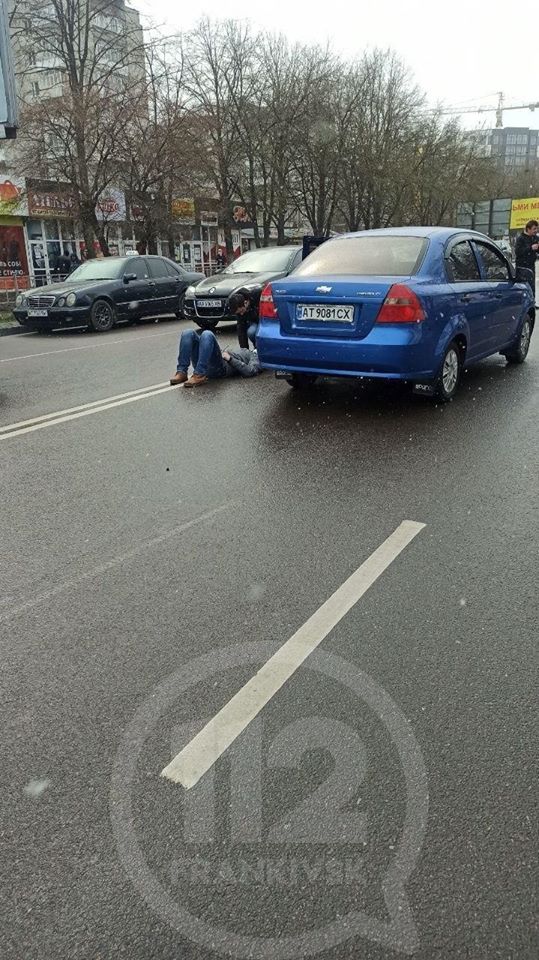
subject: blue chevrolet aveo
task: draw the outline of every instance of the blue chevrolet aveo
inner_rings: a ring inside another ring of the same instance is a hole
[[[530,285],[520,278],[498,247],[487,237],[479,233],[445,228],[410,227],[362,232],[335,237],[314,250],[291,275],[267,285],[261,296],[257,349],[262,366],[274,369],[294,387],[310,386],[318,376],[383,378],[410,382],[416,392],[447,402],[455,396],[463,368],[499,352],[511,363],[522,363],[527,356],[535,318],[534,298]]]

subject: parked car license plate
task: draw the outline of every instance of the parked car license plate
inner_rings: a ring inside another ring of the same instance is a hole
[[[217,308],[221,307],[221,301],[212,299],[201,299],[196,301],[197,307],[204,308]]]
[[[345,322],[352,323],[354,319],[354,305],[325,304],[300,304],[296,304],[296,319],[306,321],[304,320],[339,322]]]
[[[30,308],[28,311],[28,317],[44,318],[48,317],[48,310],[44,309],[38,309],[34,308],[34,309]]]

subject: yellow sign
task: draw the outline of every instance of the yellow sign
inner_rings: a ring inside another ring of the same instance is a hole
[[[172,216],[178,220],[187,223],[195,223],[195,205],[194,200],[186,198],[177,198],[172,200]]]
[[[522,199],[516,199],[512,200],[510,227],[511,230],[523,229],[528,221],[531,219],[539,220],[539,198],[526,198]]]

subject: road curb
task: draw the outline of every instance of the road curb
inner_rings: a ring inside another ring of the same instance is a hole
[[[0,327],[0,337],[5,336],[14,335],[20,333],[24,334],[25,333],[29,333],[32,331],[25,331],[24,328],[19,325],[15,326],[9,327]]]

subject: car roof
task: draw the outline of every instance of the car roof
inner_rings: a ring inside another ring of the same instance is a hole
[[[442,240],[449,239],[454,236],[463,235],[490,240],[486,235],[479,232],[464,228],[439,226],[412,226],[400,227],[382,228],[374,230],[362,231],[344,234],[330,239],[344,239],[368,236],[407,236],[427,239],[436,238]]]
[[[301,245],[283,245],[281,246],[275,245],[267,247],[253,248],[250,250],[243,252],[245,253],[256,252],[258,253],[266,251],[282,250],[295,251],[302,249]]]

